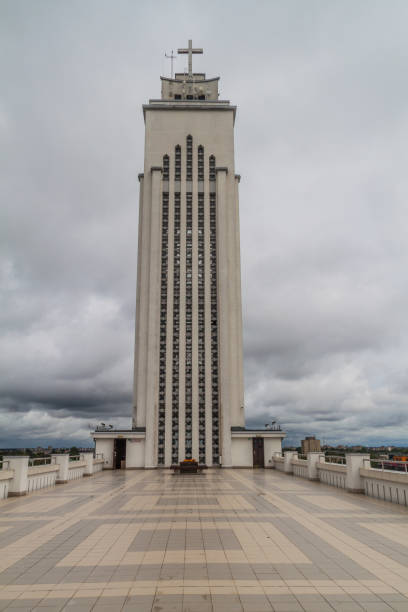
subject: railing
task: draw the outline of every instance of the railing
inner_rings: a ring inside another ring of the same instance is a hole
[[[301,460],[307,460],[307,454],[298,454],[298,457],[297,458]]]
[[[9,465],[9,462],[10,461],[1,459],[0,462],[0,469],[4,469],[4,470],[8,469]]]
[[[345,456],[331,455],[325,455],[325,462],[328,463],[340,464],[345,465],[346,463],[346,458]]]
[[[51,464],[52,460],[51,456],[46,456],[48,457],[33,458],[29,458],[29,459],[28,463],[30,467],[32,467],[36,465],[44,465]]]
[[[104,456],[103,453],[95,453],[95,459],[99,459],[103,460]]]
[[[80,455],[73,455],[69,457],[69,460],[70,462],[75,461],[80,461]]]
[[[408,462],[406,461],[381,460],[372,459],[371,458],[370,463],[371,467],[384,471],[396,471],[408,473]],[[381,467],[375,467],[379,465]]]

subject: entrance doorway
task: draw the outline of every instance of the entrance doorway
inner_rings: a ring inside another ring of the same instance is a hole
[[[114,459],[113,463],[114,469],[125,469],[126,465],[126,439],[124,438],[114,439]]]
[[[255,437],[252,439],[253,443],[253,468],[259,468],[264,467],[264,439],[261,437]]]

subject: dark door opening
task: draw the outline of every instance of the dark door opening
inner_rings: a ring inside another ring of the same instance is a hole
[[[126,439],[120,438],[114,440],[114,469],[125,469],[126,451]]]
[[[264,439],[261,437],[256,437],[252,439],[253,441],[253,467],[256,468],[264,467]]]

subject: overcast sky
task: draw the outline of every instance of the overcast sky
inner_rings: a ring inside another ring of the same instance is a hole
[[[404,0],[212,1],[68,0],[1,0],[0,5],[0,200],[0,446],[71,443],[89,441],[89,426],[102,421],[130,426],[133,353],[138,209],[138,174],[143,168],[144,127],[141,104],[160,95],[160,74],[169,75],[170,66],[163,54],[193,41],[205,54],[194,58],[195,70],[221,76],[221,95],[238,106],[236,129],[236,171],[242,175],[240,190],[247,424],[259,426],[276,417],[293,441],[312,433],[331,443],[408,443],[408,320],[407,37],[408,3]],[[185,69],[185,55],[174,64],[177,70]]]

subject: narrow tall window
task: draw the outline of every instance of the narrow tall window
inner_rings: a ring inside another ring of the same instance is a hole
[[[206,439],[205,416],[205,274],[204,259],[205,251],[204,232],[205,228],[204,221],[204,192],[202,191],[204,178],[204,148],[200,145],[198,148],[197,166],[199,190],[198,195],[198,297],[198,397],[198,411],[199,425],[198,429],[199,445],[199,463],[205,463],[206,459],[205,447]]]
[[[193,144],[193,140],[191,135],[188,135],[186,141],[186,181],[192,181],[192,174],[193,170],[192,168],[193,148],[192,150]]]
[[[162,197],[162,231],[161,264],[161,281],[160,304],[160,325],[159,348],[159,389],[158,412],[158,464],[163,465],[165,461],[165,413],[166,379],[166,349],[167,327],[167,294],[168,284],[167,280],[168,270],[168,218],[169,192],[163,190]],[[163,158],[163,181],[168,180],[169,170],[169,158],[166,154]]]
[[[167,155],[166,154],[163,158],[163,181],[169,181],[169,156]]]
[[[172,463],[178,463],[179,459],[179,352],[180,330],[180,247],[180,223],[181,205],[180,192],[176,190],[174,194],[174,246],[173,269],[173,339],[172,362]],[[178,144],[175,149],[175,181],[181,181],[181,148]]]
[[[192,458],[192,389],[193,385],[192,374],[192,303],[193,295],[192,286],[193,268],[192,264],[193,256],[193,208],[191,187],[192,177],[192,159],[193,155],[192,146],[192,137],[187,135],[186,144],[186,173],[187,189],[191,189],[186,194],[186,266],[185,270],[186,274],[185,333],[185,440],[185,456],[188,460]]]
[[[174,174],[175,181],[180,181],[181,179],[181,148],[179,144],[175,148],[175,176]]]
[[[219,395],[218,372],[218,311],[217,288],[217,239],[216,216],[216,197],[215,188],[212,187],[211,183],[215,183],[216,175],[215,156],[210,156],[209,161],[210,203],[210,289],[211,303],[210,307],[211,317],[211,383],[212,395],[211,399],[212,409],[212,446],[213,464],[219,463]]]

